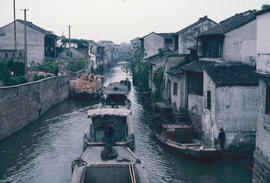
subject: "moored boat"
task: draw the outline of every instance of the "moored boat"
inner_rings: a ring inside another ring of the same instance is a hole
[[[84,148],[91,146],[102,146],[106,145],[107,140],[107,136],[106,131],[108,127],[109,123],[113,122],[114,126],[113,131],[114,131],[113,142],[115,146],[126,146],[133,150],[134,150],[134,131],[133,127],[131,114],[131,110],[124,107],[117,108],[105,107],[103,108],[93,109],[88,111],[88,116],[90,119],[90,124],[84,136]]]
[[[89,147],[83,152],[81,156],[78,160],[74,161],[73,167],[73,171],[71,181],[71,183],[123,183],[150,183],[148,176],[141,162],[129,148],[121,146],[115,147],[113,148],[117,153],[117,158],[111,159],[106,161],[102,160],[101,155],[105,147],[94,146],[96,147]]]
[[[168,147],[174,151],[187,157],[197,159],[203,159],[219,157],[221,154],[221,152],[215,148],[201,144],[200,141],[193,141],[188,143],[188,142],[183,143],[177,142],[168,138],[161,134],[156,132],[154,132],[154,135],[159,142],[164,145]]]

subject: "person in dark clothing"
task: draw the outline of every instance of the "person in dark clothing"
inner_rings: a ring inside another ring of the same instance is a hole
[[[224,152],[225,148],[224,150],[225,142],[225,134],[223,128],[220,128],[220,131],[218,137],[219,142],[220,146],[222,152]]]
[[[104,95],[103,94],[100,98],[100,102],[103,108],[106,104],[106,99]]]
[[[113,138],[114,132],[113,125],[114,127],[113,122],[110,122],[108,126],[108,143],[109,149],[112,149],[113,143]]]

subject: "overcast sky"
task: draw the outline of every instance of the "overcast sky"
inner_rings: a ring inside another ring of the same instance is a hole
[[[116,43],[127,42],[136,37],[145,35],[153,31],[158,32],[176,32],[189,25],[206,15],[211,19],[218,22],[235,14],[251,9],[260,9],[263,4],[270,4],[270,0],[16,0],[16,17],[23,20],[23,12],[19,9],[26,8],[30,9],[27,15],[27,19],[35,24],[53,32],[58,35],[64,35],[68,36],[68,30],[67,25],[72,25],[71,37],[76,38],[91,39],[96,41],[101,40],[111,40]],[[0,0],[0,27],[13,21],[13,0]]]

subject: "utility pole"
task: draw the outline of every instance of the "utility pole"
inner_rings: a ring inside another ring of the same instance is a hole
[[[27,22],[26,17],[26,12],[30,10],[28,9],[22,9],[23,12],[24,10],[24,47],[25,51],[24,55],[25,53],[24,57],[25,71],[25,75],[27,75],[27,37],[26,24],[26,20]]]
[[[68,50],[69,54],[70,58],[71,56],[70,48],[71,46],[70,38],[71,36],[71,27],[72,26],[68,25],[69,31],[69,52]]]
[[[15,50],[17,50],[16,39],[16,11],[15,4],[15,0],[13,0],[13,8],[14,22],[14,44]]]

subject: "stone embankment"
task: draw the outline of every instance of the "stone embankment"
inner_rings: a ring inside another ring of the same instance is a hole
[[[0,87],[0,140],[1,140],[16,132],[35,120],[41,115],[45,113],[49,108],[63,101],[69,97],[69,76],[58,76],[56,77],[52,77],[37,81],[15,86],[5,87]]]

